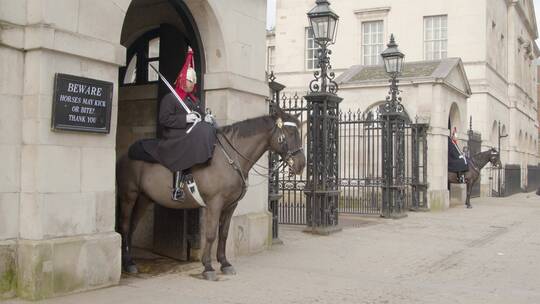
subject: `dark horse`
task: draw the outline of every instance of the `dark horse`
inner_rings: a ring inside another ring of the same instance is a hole
[[[472,156],[472,162],[470,159],[468,162],[468,170],[465,174],[465,181],[467,186],[466,199],[465,203],[468,208],[472,208],[470,202],[470,198],[473,185],[476,183],[480,175],[480,171],[489,161],[494,166],[500,165],[500,157],[499,153],[496,149],[492,148],[486,151],[478,153]],[[448,172],[448,183],[459,183],[456,172]]]
[[[243,197],[247,189],[247,181],[248,173],[257,160],[268,150],[276,151],[289,166],[292,171],[297,174],[301,173],[305,165],[305,157],[298,128],[300,124],[296,117],[277,109],[274,114],[242,121],[219,129],[217,133],[218,141],[211,160],[206,164],[193,166],[192,173],[206,206],[201,226],[201,230],[205,238],[204,249],[202,253],[203,277],[208,280],[216,280],[216,273],[211,264],[211,247],[218,233],[217,261],[221,264],[221,271],[225,274],[235,274],[235,270],[226,257],[226,244],[231,218],[239,200]],[[117,177],[120,212],[118,219],[118,225],[122,238],[122,263],[125,271],[133,273],[138,271],[131,257],[131,236],[146,208],[153,202],[169,208],[178,209],[198,208],[199,206],[191,195],[186,195],[186,200],[179,202],[170,200],[172,173],[164,166],[131,159],[124,154],[117,163]],[[189,193],[185,188],[185,193]]]

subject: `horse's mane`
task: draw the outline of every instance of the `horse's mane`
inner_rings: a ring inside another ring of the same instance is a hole
[[[230,134],[235,134],[240,137],[247,137],[252,135],[257,134],[263,131],[269,131],[273,126],[275,122],[273,118],[269,115],[266,115],[234,123],[234,124],[221,127],[218,130],[219,133]]]
[[[263,132],[267,132],[271,130],[274,126],[276,121],[272,115],[265,115],[259,117],[248,119],[234,123],[230,125],[224,126],[218,129],[218,133],[221,133],[229,135],[235,135],[239,137],[247,137]],[[300,123],[296,116],[286,113],[280,111],[281,114],[277,114],[284,120],[294,122],[298,126],[300,126]]]

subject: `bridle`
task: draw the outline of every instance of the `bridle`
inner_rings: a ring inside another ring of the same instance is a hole
[[[489,160],[489,161],[492,165],[493,166],[498,167],[501,165],[502,165],[500,158],[500,154],[497,150],[491,149],[491,154]]]
[[[280,169],[283,164],[288,164],[291,168],[294,164],[294,156],[303,150],[302,146],[297,147],[292,150],[289,150],[288,143],[285,139],[286,137],[283,129],[285,126],[298,128],[296,123],[288,121],[284,122],[281,118],[278,118],[272,131],[272,138],[277,130],[282,133],[278,136],[278,142],[286,153],[278,152],[278,154],[282,157],[281,162],[282,164],[272,169],[272,171],[276,171]],[[242,169],[238,163],[230,156],[224,148],[224,146],[218,135],[217,140],[223,153],[234,170],[238,172],[242,180],[244,189],[248,187],[247,179],[242,171]],[[234,146],[226,135],[220,132],[221,135],[225,140],[228,146],[238,155],[252,164],[269,171],[269,168],[256,163],[256,161],[249,158],[244,155]],[[259,173],[254,169],[257,174],[264,177],[268,177],[268,175]],[[285,153],[285,157],[281,155]]]
[[[283,122],[281,118],[277,118],[275,126],[273,131],[278,130],[282,133],[278,137],[278,143],[283,148],[282,151],[286,151],[286,154],[282,152],[282,153],[278,152],[282,158],[282,160],[286,163],[291,167],[294,165],[294,161],[293,157],[300,152],[304,150],[301,143],[298,147],[296,147],[289,151],[289,146],[287,140],[285,140],[286,136],[284,130],[283,130],[285,126],[292,127],[298,129],[298,127],[296,123],[288,121]],[[285,154],[285,156],[282,155]]]

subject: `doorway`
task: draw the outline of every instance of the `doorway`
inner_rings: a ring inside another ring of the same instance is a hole
[[[172,85],[184,62],[188,46],[193,48],[195,55],[195,67],[199,81],[197,94],[204,106],[204,86],[202,74],[205,69],[204,53],[200,37],[194,20],[185,4],[179,0],[133,0],[127,12],[122,29],[121,44],[126,47],[126,66],[119,69],[118,124],[116,146],[117,158],[126,153],[130,145],[138,139],[160,137],[161,131],[158,125],[159,102],[169,91],[151,66],[155,67]],[[182,261],[191,260],[192,252],[200,248],[199,210],[173,210],[152,204],[147,211],[133,235],[133,246]]]

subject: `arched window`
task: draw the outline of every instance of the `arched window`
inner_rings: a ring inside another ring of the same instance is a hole
[[[125,85],[144,84],[156,82],[159,80],[158,75],[149,65],[153,65],[159,71],[160,42],[159,29],[155,29],[146,33],[137,39],[128,49],[127,54],[128,62],[127,66],[120,69],[119,81],[121,86]]]
[[[456,102],[453,102],[451,106],[449,111],[448,128],[452,131],[455,126],[458,132],[458,133],[462,133],[465,134],[467,130],[460,130],[461,126],[461,114],[458,106]]]
[[[501,150],[506,150],[508,145],[508,137],[504,137],[506,138],[501,138]],[[501,135],[507,135],[506,127],[503,123],[501,130]]]
[[[492,125],[491,133],[490,138],[490,140],[493,146],[495,146],[498,144],[498,140],[499,130],[498,128],[499,126],[497,122],[498,121],[494,121]]]
[[[517,150],[520,151],[522,150],[523,144],[523,133],[520,129],[518,137],[518,146]]]
[[[367,108],[364,112],[362,118],[364,120],[374,121],[379,120],[381,119],[380,115],[384,112],[384,108],[386,103],[385,101],[381,101],[374,103]],[[403,111],[406,117],[406,122],[411,122],[410,117],[405,108],[404,107]]]

